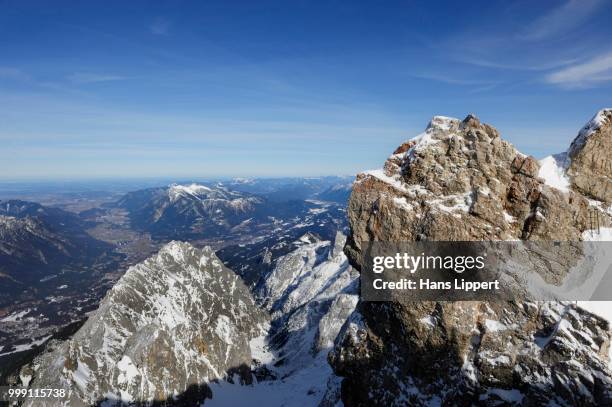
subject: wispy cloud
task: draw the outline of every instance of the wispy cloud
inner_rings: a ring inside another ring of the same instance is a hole
[[[69,81],[75,84],[87,84],[92,83],[113,81],[122,80],[126,78],[116,75],[102,74],[90,73],[78,72],[70,75],[67,78]]]
[[[570,0],[530,23],[526,28],[519,36],[520,39],[535,41],[549,38],[572,29],[587,20],[597,9],[603,2],[600,0]]]
[[[430,80],[449,84],[454,85],[466,86],[481,85],[496,85],[499,83],[490,80],[470,79],[455,77],[447,74],[425,73],[420,73],[416,74],[411,74],[410,76],[421,79]]]
[[[546,76],[546,81],[553,84],[571,88],[577,88],[592,87],[602,82],[612,81],[612,51],[604,55],[598,56],[586,62],[570,66],[552,73]]]
[[[163,18],[159,18],[154,21],[153,22],[149,27],[152,34],[159,35],[167,35],[169,31],[171,24],[172,23],[168,20]]]
[[[30,76],[21,70],[17,68],[9,67],[4,67],[0,66],[0,78],[10,79],[15,80],[27,80],[31,77]]]
[[[545,71],[566,66],[576,62],[578,59],[569,59],[539,63],[537,62],[517,64],[505,63],[492,61],[480,58],[466,58],[465,56],[462,58],[457,58],[460,62],[476,66],[506,70],[527,71]]]

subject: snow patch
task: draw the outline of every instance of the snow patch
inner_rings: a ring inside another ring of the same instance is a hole
[[[603,227],[598,229],[587,230],[582,233],[582,239],[585,241],[612,241],[612,227]]]
[[[213,190],[209,189],[211,188],[198,184],[194,183],[189,185],[182,185],[174,184],[170,185],[168,190],[168,194],[171,200],[175,201],[181,197],[187,196],[196,197],[196,198]]]
[[[492,332],[502,331],[508,329],[508,326],[498,321],[489,319],[486,319],[485,324],[487,331]]]
[[[558,154],[549,156],[539,161],[540,168],[538,176],[544,179],[546,185],[550,186],[564,192],[569,192],[570,184],[569,178],[567,176],[566,171],[569,165],[569,161],[567,153]]]
[[[594,134],[597,131],[604,125],[610,122],[609,118],[612,114],[612,108],[606,108],[599,111],[580,131],[578,135],[572,142],[568,151],[570,157],[577,153],[584,145],[590,136]]]

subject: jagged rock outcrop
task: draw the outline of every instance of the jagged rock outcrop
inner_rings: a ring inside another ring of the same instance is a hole
[[[571,145],[568,154],[571,162],[569,166],[568,173],[575,188],[588,196],[601,201],[612,202],[612,109],[603,109],[596,114],[581,130],[578,136]]]
[[[342,399],[348,405],[606,405],[612,403],[612,377],[607,363],[610,340],[609,322],[572,305],[555,303],[414,302],[398,300],[394,302],[359,302],[356,312],[345,326],[329,359],[336,373],[343,376]],[[358,174],[347,210],[351,230],[345,250],[352,266],[361,269],[362,241],[408,241],[431,240],[472,241],[528,239],[541,240],[579,241],[591,226],[591,212],[595,211],[603,226],[610,226],[608,184],[611,173],[606,164],[594,166],[607,152],[606,161],[612,152],[609,120],[600,120],[597,129],[587,136],[582,132],[560,165],[554,160],[543,163],[522,154],[501,138],[497,130],[470,115],[463,121],[439,116],[433,119],[424,133],[400,146],[386,162],[383,169]],[[596,175],[597,182],[584,183]],[[605,152],[594,152],[601,147],[608,148]]]
[[[207,383],[222,377],[228,372],[244,372],[243,380],[251,381],[250,368],[252,358],[249,341],[261,333],[266,320],[265,314],[255,305],[248,289],[236,275],[219,261],[210,247],[198,249],[187,243],[171,242],[164,246],[156,255],[129,269],[102,301],[99,308],[69,341],[51,343],[46,351],[29,366],[22,369],[22,377],[26,377],[30,386],[42,388],[64,388],[72,390],[72,394],[66,405],[75,406],[91,405],[103,401],[108,405],[137,402],[146,403],[156,400],[179,400],[187,394],[192,402],[211,396]],[[41,400],[28,400],[24,405],[41,405]]]
[[[357,300],[357,274],[350,266],[342,250],[347,238],[338,231],[334,242],[317,240],[311,241],[304,238],[301,246],[278,260],[275,267],[264,279],[258,290],[258,297],[269,311],[272,321],[270,345],[278,351],[278,358],[283,364],[280,370],[285,374],[302,368],[321,352],[331,347],[341,327],[355,307]]]
[[[353,311],[357,302],[357,274],[350,266],[342,250],[346,239],[344,235],[338,232],[334,240],[322,240],[309,232],[290,244],[293,249],[289,253],[274,259],[274,267],[264,274],[254,289],[257,300],[270,313],[271,323],[267,334],[253,341],[253,356],[261,364],[255,371],[256,383],[252,386],[240,386],[223,382],[211,387],[213,395],[210,403],[214,406],[252,406],[255,399],[268,406],[305,406],[316,405],[335,406],[339,400],[339,378],[334,375],[327,361],[327,355],[344,323]]]

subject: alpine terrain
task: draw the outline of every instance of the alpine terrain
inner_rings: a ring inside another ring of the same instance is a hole
[[[20,375],[22,384],[40,387],[59,387],[72,390],[71,398],[64,404],[72,406],[87,406],[102,402],[108,405],[135,402],[169,401],[189,406],[210,396],[209,382],[232,372],[244,375],[244,380],[251,380],[249,369],[252,359],[249,341],[260,335],[266,320],[265,314],[257,308],[248,290],[238,277],[221,263],[210,248],[197,249],[187,243],[171,242],[164,246],[156,255],[129,269],[107,295],[82,328],[69,341],[49,343],[46,351],[29,366],[23,368]],[[40,405],[40,401],[32,399],[25,405]],[[53,400],[47,405],[55,405]]]
[[[335,372],[342,377],[342,400],[345,405],[550,405],[599,406],[612,404],[612,375],[609,364],[610,322],[570,303],[502,302],[400,302],[359,302],[329,358]],[[345,250],[351,264],[358,270],[362,267],[362,241],[407,241],[430,240],[472,241],[485,240],[544,240],[567,241],[610,239],[612,175],[612,109],[601,111],[583,128],[566,153],[538,161],[522,154],[501,138],[497,130],[470,115],[463,120],[437,116],[433,118],[424,133],[398,147],[386,162],[383,169],[359,174],[353,188],[348,210],[350,233]],[[592,218],[600,219],[594,230]]]
[[[220,183],[206,185],[193,183],[185,185],[175,184],[162,188],[153,188],[131,192],[122,197],[115,205],[119,208],[127,210],[132,227],[137,230],[149,232],[156,240],[173,239],[212,239],[224,240],[237,239],[238,235],[263,236],[291,223],[299,224],[302,218],[318,208],[318,204],[303,200],[291,199],[277,200],[279,191],[272,189],[266,196],[231,189]]]
[[[334,241],[322,240],[308,233],[293,243],[293,251],[276,259],[275,266],[254,286],[255,300],[241,279],[222,264],[210,248],[197,249],[187,243],[171,242],[146,261],[130,268],[103,300],[100,306],[69,341],[49,341],[44,352],[19,373],[21,384],[36,387],[60,387],[74,390],[67,405],[155,403],[186,406],[204,402],[208,405],[250,405],[255,397],[277,406],[300,399],[305,404],[317,404],[325,399],[333,405],[339,398],[338,381],[327,361],[327,353],[348,316],[352,313],[357,302],[356,277],[343,252],[345,237],[339,233]],[[25,405],[39,405],[40,400],[31,400]]]
[[[71,270],[76,273],[80,272],[79,268],[90,267],[107,255],[111,247],[106,243],[96,240],[86,233],[87,224],[76,215],[59,209],[46,207],[36,203],[17,200],[0,201],[0,282],[0,308],[19,298],[26,298],[33,295],[33,291],[45,290],[46,284],[36,284],[51,279],[64,267],[64,272]],[[51,283],[55,287],[57,280]]]

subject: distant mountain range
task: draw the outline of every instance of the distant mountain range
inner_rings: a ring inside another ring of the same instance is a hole
[[[240,233],[256,234],[262,232],[262,228],[274,228],[300,219],[317,210],[319,205],[303,199],[304,196],[315,198],[332,188],[316,183],[316,188],[306,181],[291,186],[271,184],[257,181],[232,181],[231,188],[223,184],[192,184],[184,185],[174,184],[167,187],[151,188],[128,193],[114,205],[128,211],[131,224],[134,229],[149,232],[156,239],[164,240],[179,239],[219,238]],[[346,195],[346,189],[340,189],[334,194],[328,192],[334,202],[342,202],[342,194]],[[260,191],[258,195],[244,190]],[[310,185],[304,192],[304,185]]]
[[[281,201],[318,199],[325,200],[320,196],[332,188],[342,186],[351,185],[355,176],[338,177],[340,176],[329,176],[327,177],[291,178],[256,178],[252,179],[238,178],[228,181],[222,182],[222,185],[237,191],[256,194],[264,197],[270,201]],[[344,204],[347,201],[338,201],[333,200]]]
[[[0,308],[19,298],[27,298],[35,292],[46,292],[50,284],[52,289],[61,279],[48,283],[44,282],[64,274],[64,278],[71,274],[78,273],[83,280],[82,273],[105,257],[110,257],[111,245],[92,238],[85,230],[92,225],[82,220],[78,215],[55,208],[46,207],[36,203],[17,200],[0,201],[0,282]]]

